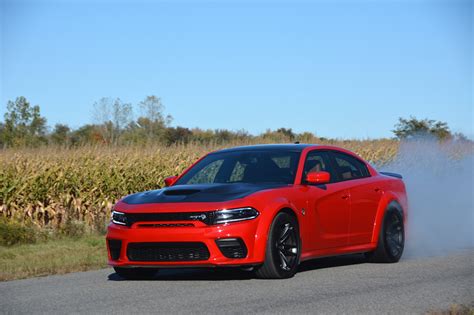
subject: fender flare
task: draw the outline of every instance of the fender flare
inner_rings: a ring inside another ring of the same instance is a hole
[[[374,227],[371,240],[371,243],[376,244],[378,241],[380,231],[383,221],[384,216],[388,209],[394,209],[398,210],[404,219],[405,222],[406,218],[406,214],[397,197],[389,192],[386,192],[384,196],[379,203],[374,223]]]
[[[272,223],[277,214],[283,211],[291,211],[295,217],[298,223],[299,227],[299,233],[300,241],[302,240],[301,229],[301,216],[296,209],[298,208],[295,205],[285,198],[277,198],[268,203],[262,211],[262,216],[263,222],[260,222],[257,228],[255,242],[255,247],[259,248],[264,250],[257,251],[262,254],[262,260],[265,260],[265,255],[268,238],[269,231]]]

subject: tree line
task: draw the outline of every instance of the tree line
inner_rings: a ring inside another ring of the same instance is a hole
[[[274,130],[269,130],[259,135],[252,135],[244,130],[233,131],[225,129],[218,129],[214,130],[195,128],[191,129],[179,126],[171,127],[172,116],[164,114],[164,107],[160,98],[152,95],[147,97],[135,106],[120,99],[105,97],[100,99],[93,104],[93,123],[84,125],[76,129],[71,128],[65,124],[57,124],[52,128],[47,125],[47,120],[41,114],[39,105],[32,106],[24,96],[17,97],[14,101],[8,101],[4,121],[0,123],[0,147],[34,147],[46,145],[75,146],[94,144],[116,145],[158,143],[166,145],[181,143],[185,144],[190,142],[201,143],[256,142],[260,141],[271,142],[315,142],[328,139],[317,137],[311,132],[296,133],[290,128],[281,128]],[[455,138],[467,140],[462,134],[452,134],[447,123],[428,119],[418,119],[414,117],[407,118],[400,118],[393,131],[396,138],[403,139],[429,135],[441,140]]]

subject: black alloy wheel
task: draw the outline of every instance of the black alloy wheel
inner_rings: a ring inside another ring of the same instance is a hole
[[[387,249],[392,257],[396,257],[401,256],[401,252],[403,251],[404,243],[403,223],[402,220],[396,212],[392,211],[389,215],[388,223],[385,232],[385,241]]]
[[[270,228],[267,243],[264,263],[256,271],[256,276],[260,278],[269,279],[280,279],[293,277],[296,272],[299,264],[301,248],[301,244],[299,234],[299,228],[297,220],[294,215],[284,212],[280,212],[275,217]]]
[[[279,238],[275,242],[276,249],[277,251],[281,269],[287,271],[291,270],[297,262],[298,246],[297,241],[297,237],[295,228],[289,221],[279,227]]]
[[[388,263],[394,263],[399,261],[403,253],[405,242],[405,235],[404,222],[401,207],[395,203],[391,203],[385,213],[382,226],[379,235],[377,248],[372,252],[366,254],[366,256],[371,262]]]

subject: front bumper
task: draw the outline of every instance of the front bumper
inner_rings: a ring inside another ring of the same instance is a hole
[[[179,267],[202,267],[225,266],[255,265],[263,263],[265,250],[265,240],[261,239],[257,233],[259,218],[253,220],[219,225],[210,226],[198,221],[193,222],[194,226],[164,227],[162,226],[168,222],[160,222],[160,227],[141,227],[139,224],[135,224],[131,227],[122,226],[112,223],[109,225],[107,234],[108,254],[108,264],[115,267],[160,267],[164,268]],[[130,243],[188,243],[191,242],[202,242],[207,248],[209,252],[209,258],[205,260],[191,261],[140,261],[130,260],[127,254],[127,248]],[[241,239],[245,245],[247,250],[245,258],[229,258],[224,255],[217,245],[216,240],[223,239],[230,239],[232,238]],[[116,240],[121,242],[120,252],[117,259],[112,259],[111,251],[109,246],[110,240]],[[171,224],[176,224],[181,222],[169,222]]]

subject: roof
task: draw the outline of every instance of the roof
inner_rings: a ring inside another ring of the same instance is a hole
[[[270,150],[293,151],[300,152],[304,149],[308,147],[314,147],[314,144],[259,144],[261,145],[256,145],[242,146],[224,149],[214,152],[215,153],[235,152],[240,151],[261,151]]]

